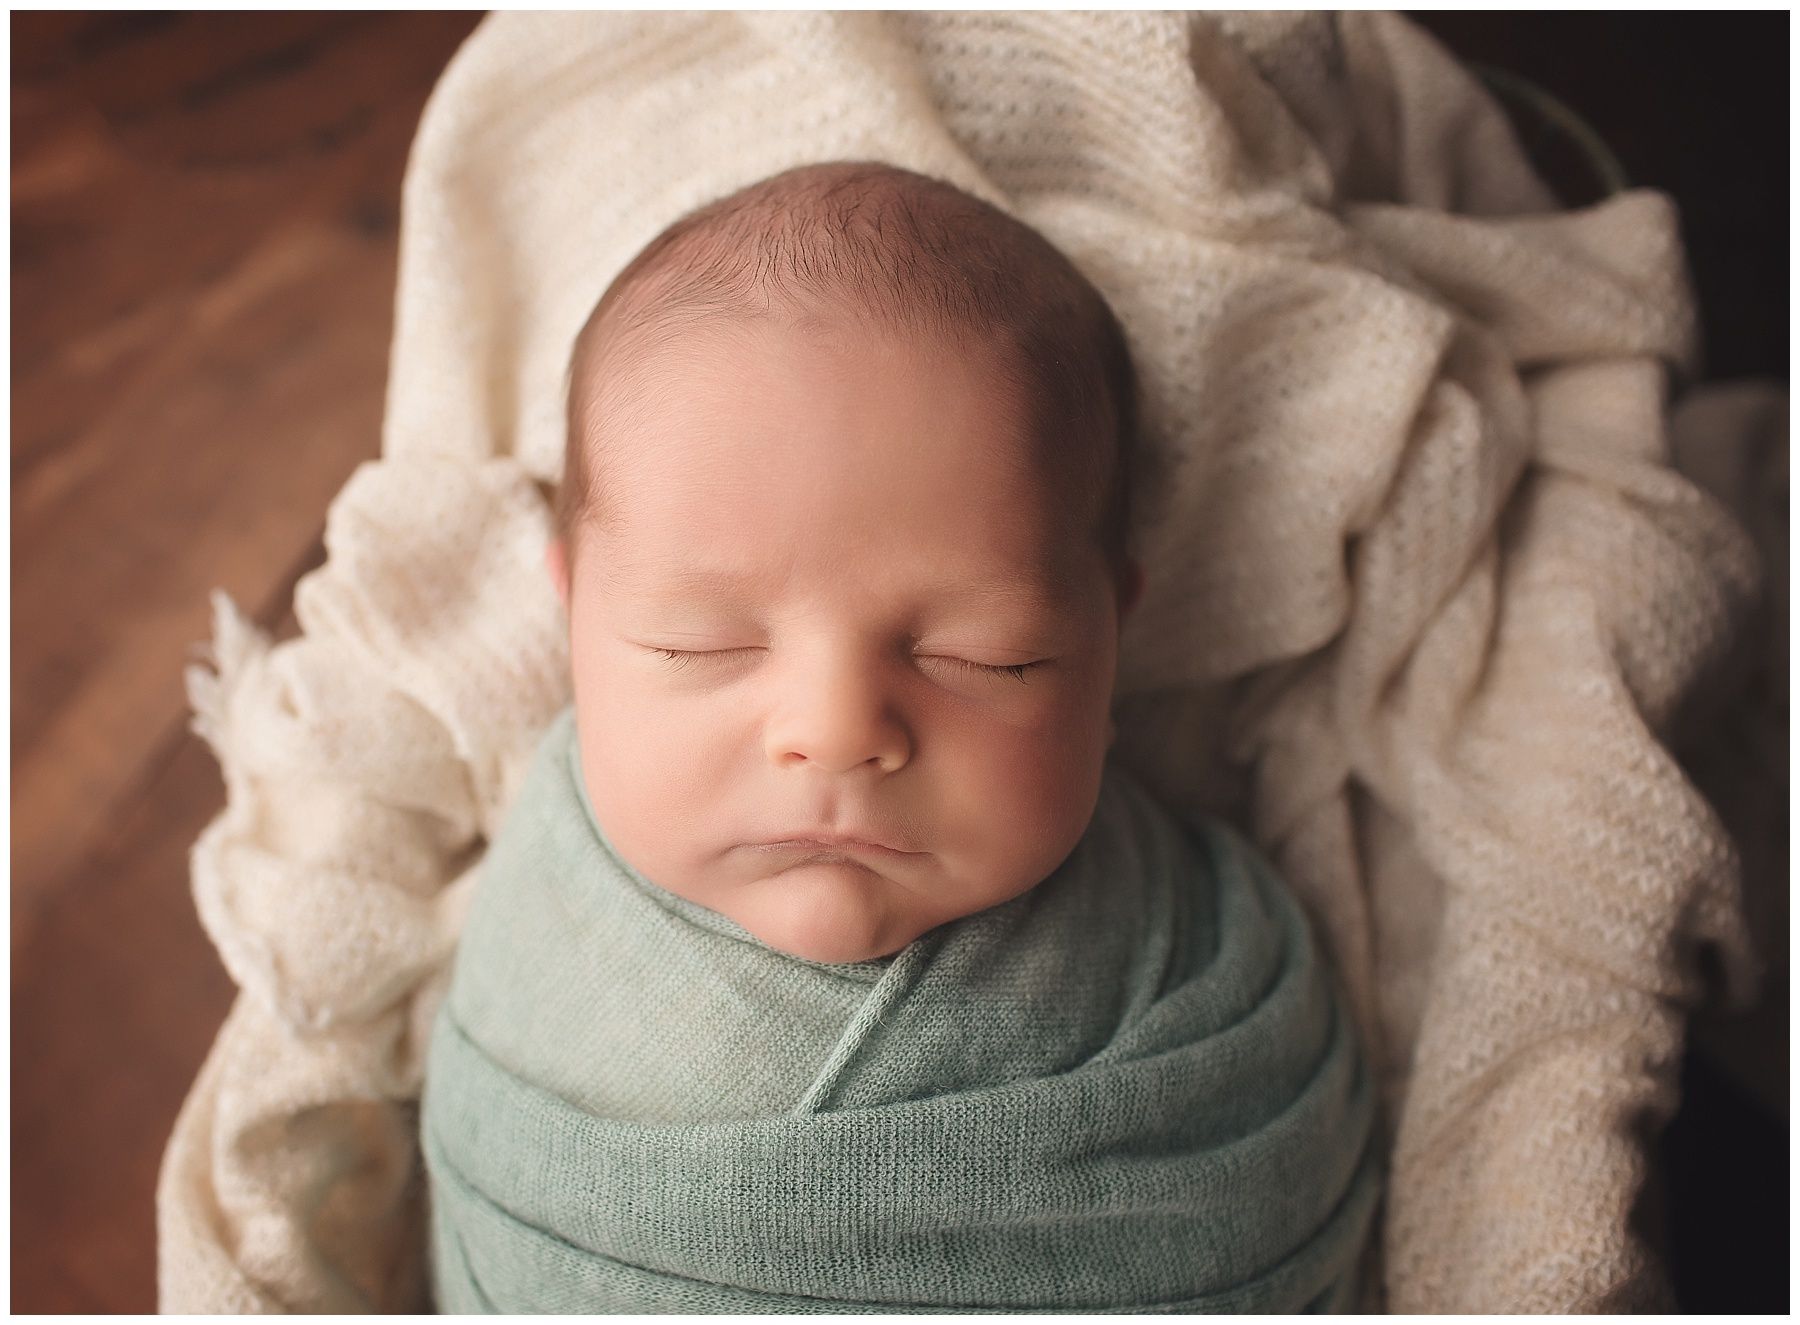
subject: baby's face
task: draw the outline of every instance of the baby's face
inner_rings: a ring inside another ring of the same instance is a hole
[[[1053,872],[1086,829],[1098,797],[1117,654],[1119,605],[1104,561],[1028,460],[1024,423],[982,357],[835,328],[812,334],[772,321],[702,329],[647,363],[647,382],[610,410],[598,462],[610,503],[604,524],[582,528],[568,575],[559,545],[549,559],[569,611],[575,712],[587,789],[602,828],[617,852],[650,882],[730,918],[771,947],[818,962],[853,962],[890,954],[935,926],[1017,897]]]

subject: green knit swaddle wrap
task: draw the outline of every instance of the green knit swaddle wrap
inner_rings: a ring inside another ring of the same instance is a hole
[[[1227,830],[1174,817],[1110,762],[1091,825],[1063,865],[1022,897],[938,928],[886,960],[833,967],[777,953],[728,920],[652,885],[610,851],[585,796],[571,712],[551,726],[514,809],[489,850],[430,1047],[422,1109],[434,1282],[441,1312],[1279,1311],[1347,1308],[1378,1191],[1370,1081],[1349,1021],[1296,903],[1259,857]]]

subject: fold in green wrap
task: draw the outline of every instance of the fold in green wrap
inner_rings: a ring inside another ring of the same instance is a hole
[[[431,1186],[432,1266],[439,1310],[532,1312],[1279,1311],[1348,1308],[1377,1193],[1370,1083],[1347,1016],[1295,902],[1265,864],[1229,831],[1172,817],[1117,765],[1108,764],[1093,822],[1065,863],[1024,896],[933,930],[889,959],[832,967],[774,952],[732,922],[651,884],[611,852],[586,801],[571,713],[557,718],[483,870],[429,1052],[421,1128]]]

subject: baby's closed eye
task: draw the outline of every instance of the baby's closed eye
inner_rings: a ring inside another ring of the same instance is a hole
[[[1050,660],[1044,659],[1012,664],[988,664],[950,655],[915,653],[914,657],[931,664],[946,664],[969,673],[1012,677],[1024,683],[1028,671],[1046,665]],[[644,646],[677,670],[701,664],[744,658],[762,649],[755,647],[708,650],[678,650],[660,646]]]

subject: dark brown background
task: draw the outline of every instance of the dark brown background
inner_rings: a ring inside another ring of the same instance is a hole
[[[219,585],[277,634],[289,632],[292,584],[320,560],[324,508],[356,464],[375,455],[391,322],[400,173],[423,99],[478,14],[31,14],[13,15],[13,483],[12,1308],[22,1312],[154,1309],[153,1184],[173,1119],[234,990],[198,926],[187,889],[186,850],[224,798],[212,757],[190,732],[180,674],[191,645],[209,636],[207,590]],[[1787,374],[1787,48],[1785,15],[1519,14],[1423,15],[1456,53],[1527,75],[1588,117],[1639,183],[1666,188],[1682,203],[1715,376]],[[1783,1310],[1787,1296],[1786,990],[1725,1056],[1690,1055],[1687,1103],[1664,1144],[1667,1221],[1678,1285],[1687,1308]]]

